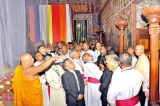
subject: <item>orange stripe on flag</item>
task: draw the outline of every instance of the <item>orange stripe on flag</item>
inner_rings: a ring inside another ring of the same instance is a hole
[[[29,6],[29,12],[30,26],[30,40],[33,42],[35,42],[35,25],[34,12],[34,6]]]
[[[61,41],[65,41],[66,43],[66,5],[60,5],[60,33],[61,31],[60,35]]]

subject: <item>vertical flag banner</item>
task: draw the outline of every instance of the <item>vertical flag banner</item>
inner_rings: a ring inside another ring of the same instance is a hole
[[[44,40],[45,44],[50,43],[50,44],[54,43],[54,44],[60,41],[63,41],[67,43],[72,41],[72,22],[71,13],[70,9],[69,4],[56,4],[54,5],[39,5],[29,6],[29,14],[30,22],[29,20],[30,28],[30,39],[33,43],[34,42],[41,40]]]

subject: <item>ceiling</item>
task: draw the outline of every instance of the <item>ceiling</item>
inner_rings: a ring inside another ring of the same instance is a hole
[[[87,2],[98,2],[98,0],[49,0],[50,5],[51,4],[56,3],[74,3]]]

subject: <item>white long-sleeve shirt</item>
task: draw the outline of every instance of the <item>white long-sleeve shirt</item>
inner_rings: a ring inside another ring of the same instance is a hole
[[[132,68],[134,68],[134,67],[137,62],[137,58],[134,56],[132,56]]]
[[[95,61],[97,61],[98,56],[100,55],[100,51],[99,50],[95,50],[94,53],[94,57],[95,55],[94,60]]]

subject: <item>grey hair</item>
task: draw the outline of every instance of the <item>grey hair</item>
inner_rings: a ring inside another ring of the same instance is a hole
[[[82,55],[82,60],[85,64],[86,61],[86,57],[85,59]],[[83,53],[83,55],[84,55],[84,54]]]
[[[110,61],[114,61],[119,62],[119,59],[117,55],[115,54],[111,54],[107,56],[110,56]]]
[[[120,64],[125,65],[131,65],[132,57],[128,52],[124,52],[122,53],[121,53],[119,57],[120,63]]]
[[[62,64],[62,68],[66,71],[67,70],[66,67],[67,66],[66,61],[70,60],[71,59],[68,58],[64,59],[64,60]]]
[[[109,54],[115,54],[115,51],[114,50],[110,50],[108,53]]]
[[[74,49],[75,50],[71,50],[69,53],[69,57],[73,59],[73,57],[75,53],[76,50]]]
[[[88,53],[84,53],[87,54],[91,55],[91,59],[90,57],[88,61],[93,61],[94,57],[90,54]],[[85,59],[82,55],[82,60],[84,63],[87,62],[86,57]],[[83,53],[83,55],[84,55],[84,54]]]

